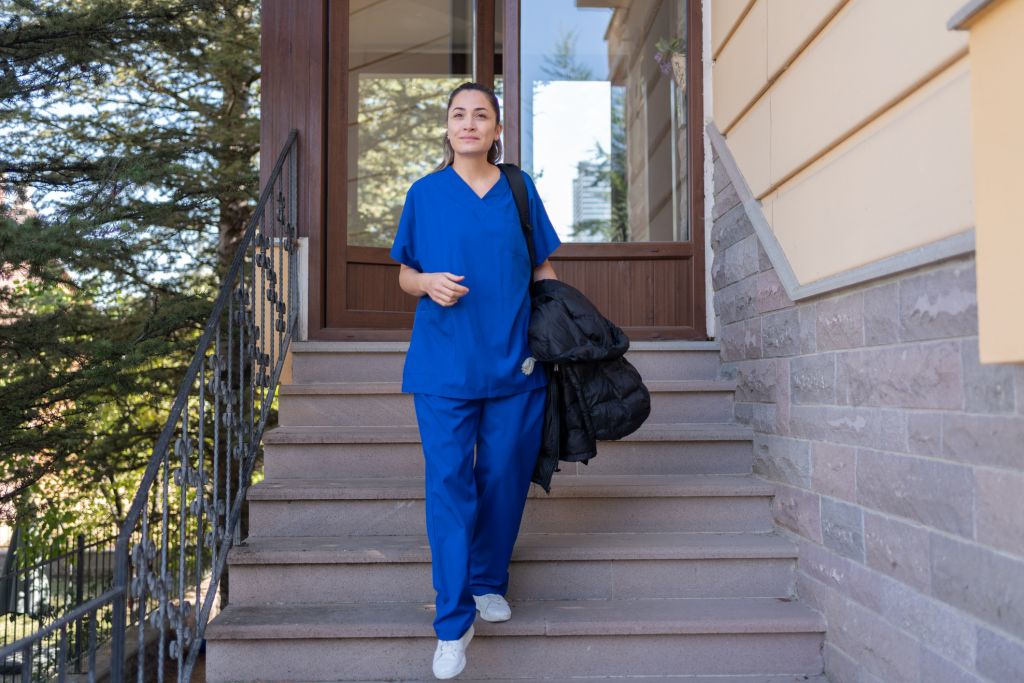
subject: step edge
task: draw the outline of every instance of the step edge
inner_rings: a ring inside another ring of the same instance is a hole
[[[512,558],[512,562],[611,561],[650,561],[796,559],[800,556],[798,546],[784,537],[771,533],[723,532],[688,532],[689,537],[698,538],[697,534],[719,538],[734,536],[736,543],[709,546],[661,543],[631,546],[618,550],[614,546],[609,549],[597,547],[582,548],[574,552],[573,546],[552,548],[529,545],[530,538],[544,534],[521,534]],[[247,540],[245,545],[233,545],[226,561],[232,566],[308,565],[329,564],[418,564],[431,562],[426,536],[385,537],[392,540],[400,537],[409,547],[384,552],[371,546],[376,536],[345,537],[368,542],[365,549],[332,549],[320,547],[340,537],[307,537],[312,549],[274,548],[275,541],[295,537],[257,536]],[[629,535],[635,536],[636,532],[603,534],[613,540]],[[648,532],[657,540],[669,540],[655,532]],[[585,534],[566,534],[570,536],[581,536]],[[523,538],[528,545],[522,547]]]
[[[335,341],[308,340],[304,341],[291,341],[290,350],[294,353],[405,353],[409,346],[409,341]],[[721,343],[717,340],[638,340],[630,342],[630,351],[684,351],[717,352],[721,350]]]
[[[288,396],[334,396],[387,395],[402,395],[406,393],[401,391],[402,381],[388,380],[387,381],[321,382],[292,382],[279,386],[279,395]],[[734,380],[708,379],[693,379],[691,380],[645,380],[644,384],[652,394],[682,394],[701,393],[712,394],[735,392],[738,383]]]
[[[651,482],[636,480],[630,483],[609,481],[614,475],[596,475],[572,476],[553,482],[551,494],[544,493],[538,486],[531,486],[528,498],[616,498],[642,497],[646,498],[679,497],[763,497],[775,495],[775,486],[751,474],[710,474],[706,475],[649,475]],[[365,500],[422,499],[424,494],[423,478],[397,478],[365,477],[361,478],[313,479],[292,479],[260,482],[249,487],[247,496],[250,501],[271,500],[281,501],[310,500]]]
[[[825,675],[807,674],[736,674],[720,675],[698,674],[684,674],[672,675],[659,675],[617,676],[612,677],[592,676],[564,677],[556,678],[540,677],[475,679],[459,678],[459,683],[586,683],[590,682],[613,683],[635,681],[639,683],[830,683]],[[324,681],[307,681],[289,678],[287,683],[324,683]],[[422,681],[422,677],[407,679],[386,679],[390,681]],[[251,683],[251,681],[236,681],[224,680],[217,683]]]
[[[540,555],[512,556],[512,563],[535,562],[553,563],[562,562],[619,562],[628,561],[641,562],[731,560],[794,560],[798,558],[798,552],[787,552],[780,549],[774,552],[767,550],[760,553],[751,551],[737,552],[675,553],[652,553],[642,557],[608,554],[588,553],[576,555],[548,556]],[[429,554],[418,556],[390,556],[384,557],[367,555],[360,557],[353,553],[329,556],[325,553],[318,555],[319,551],[306,553],[309,557],[293,558],[288,556],[307,551],[280,551],[279,556],[259,553],[248,553],[243,559],[229,552],[228,565],[233,566],[260,566],[361,565],[430,564]]]
[[[703,609],[700,617],[659,618],[643,623],[627,616],[605,619],[597,613],[593,621],[572,623],[549,617],[519,624],[476,624],[479,635],[486,637],[632,636],[655,635],[826,633],[825,617],[804,603],[791,598],[784,601],[790,605],[773,614],[710,616]],[[310,621],[282,626],[280,617],[266,618],[260,623],[218,623],[225,615],[235,619],[235,613],[250,614],[288,610],[305,609],[307,613],[351,606],[365,611],[368,605],[359,603],[335,603],[295,606],[273,605],[230,605],[207,625],[206,638],[210,640],[272,640],[362,638],[436,638],[431,625],[429,605],[422,602],[376,603],[379,609],[400,610],[423,617],[416,621],[381,621],[339,624]],[[714,606],[714,601],[779,602],[781,598],[756,597],[752,598],[673,598],[673,602],[704,601]],[[578,606],[612,601],[595,600],[555,601],[512,601],[512,607],[549,603],[555,610],[560,605]],[[618,615],[630,614],[629,609],[614,611]],[[631,600],[618,602],[634,604],[643,601]]]
[[[414,425],[393,427],[385,426],[362,426],[354,427],[332,426],[287,426],[281,425],[266,431],[263,436],[264,443],[271,445],[353,443],[386,443],[390,441],[362,436],[367,433],[378,434],[380,430],[394,430],[397,434],[384,436],[393,436],[396,443],[420,442],[418,427]],[[696,422],[692,423],[654,423],[646,425],[617,441],[642,442],[658,442],[753,441],[753,430],[748,426],[732,422]],[[612,442],[602,440],[599,444]]]

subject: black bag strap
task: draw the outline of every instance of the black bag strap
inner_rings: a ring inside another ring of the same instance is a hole
[[[530,262],[530,276],[531,282],[535,259],[535,250],[532,235],[532,226],[530,222],[529,197],[522,171],[517,165],[509,163],[501,163],[497,165],[505,176],[511,188],[514,200],[518,210],[521,226],[527,246]]]

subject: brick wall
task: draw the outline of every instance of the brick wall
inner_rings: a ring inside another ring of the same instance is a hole
[[[796,590],[801,598],[824,613],[828,622],[825,650],[826,673],[836,683],[1024,682],[1024,366],[982,366],[978,360],[974,256],[950,260],[802,301],[789,300],[744,211],[723,165],[716,160],[712,239],[714,301],[725,373],[738,379],[736,417],[755,431],[755,473],[777,484],[774,512],[777,524],[800,545]]]

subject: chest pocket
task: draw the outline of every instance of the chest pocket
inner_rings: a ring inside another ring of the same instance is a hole
[[[516,302],[528,288],[530,275],[529,258],[524,243],[521,249],[514,245],[505,244],[499,250],[499,257],[498,270],[501,274],[501,287],[502,295]]]

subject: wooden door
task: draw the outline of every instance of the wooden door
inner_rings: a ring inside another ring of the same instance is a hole
[[[328,339],[408,339],[415,301],[397,287],[398,266],[387,256],[407,187],[439,161],[447,95],[457,83],[474,79],[495,86],[503,100],[505,159],[521,164],[533,176],[563,243],[551,260],[560,278],[581,289],[605,315],[623,327],[632,339],[705,339],[702,121],[700,86],[700,2],[696,0],[588,0],[587,4],[568,0],[333,0],[327,3],[325,226],[323,245],[323,327],[310,329],[310,337]],[[677,46],[693,56],[679,75],[662,73],[654,57],[658,40],[679,38]]]

